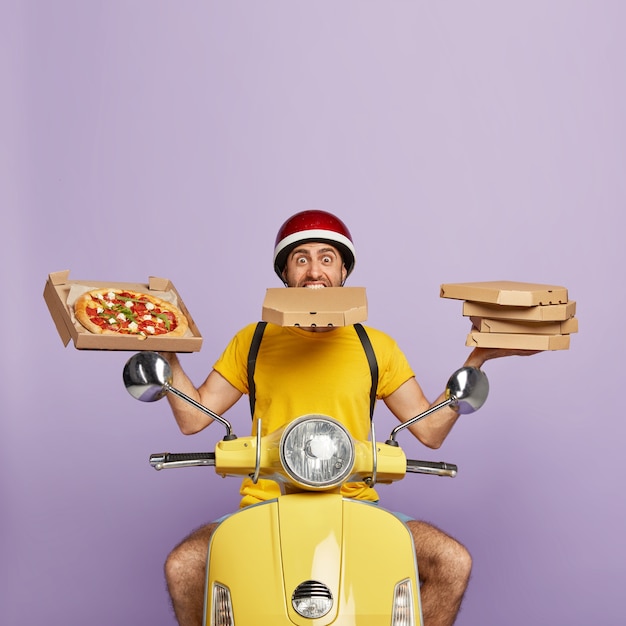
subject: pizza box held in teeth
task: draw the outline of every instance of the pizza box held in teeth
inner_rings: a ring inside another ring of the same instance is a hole
[[[72,340],[76,349],[99,350],[116,350],[135,351],[150,350],[168,352],[195,352],[200,350],[203,340],[201,334],[176,289],[169,279],[150,276],[148,283],[140,283],[69,280],[69,269],[49,274],[44,289],[43,295],[57,330],[65,346]],[[115,335],[91,333],[75,320],[73,312],[73,301],[79,294],[89,290],[102,288],[123,289],[151,294],[170,302],[178,307],[187,319],[189,327],[185,335],[181,337],[156,336],[152,337],[140,337],[132,335]]]
[[[267,288],[262,310],[262,320],[281,326],[320,327],[345,326],[367,320],[367,304],[365,288],[359,287],[329,287],[320,289],[300,288]]]
[[[529,306],[563,304],[568,302],[568,293],[566,288],[558,286],[510,281],[490,281],[486,282],[460,283],[441,284],[440,297],[509,306]]]

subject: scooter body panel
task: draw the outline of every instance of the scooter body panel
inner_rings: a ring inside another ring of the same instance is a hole
[[[216,528],[209,548],[205,624],[210,626],[212,590],[216,581],[230,590],[235,626],[268,624],[298,626],[371,626],[390,623],[395,585],[404,580],[409,580],[417,625],[421,624],[418,577],[412,537],[406,525],[390,513],[372,504],[344,498],[337,494],[317,494],[288,494],[272,501],[243,509],[229,517]],[[333,606],[325,616],[313,619],[300,616],[293,607],[291,600],[294,590],[302,583],[309,580],[319,581],[328,588],[333,599]]]

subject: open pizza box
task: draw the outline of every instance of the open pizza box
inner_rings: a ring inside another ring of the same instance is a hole
[[[323,327],[346,326],[365,321],[367,317],[367,302],[365,288],[359,287],[331,287],[320,289],[296,288],[271,288],[267,289],[262,311],[262,320],[281,326]]]
[[[440,290],[440,297],[463,300],[463,315],[470,318],[473,327],[466,340],[466,346],[471,347],[535,350],[564,350],[570,348],[570,334],[578,332],[578,321],[575,317],[576,303],[568,299],[568,289],[560,286],[510,281],[491,281],[487,282],[442,284]]]
[[[101,350],[114,350],[137,351],[148,350],[170,352],[195,352],[200,350],[202,343],[202,336],[175,287],[169,279],[150,276],[147,283],[138,283],[102,281],[69,280],[69,269],[49,274],[44,289],[44,298],[59,334],[65,346],[72,340],[76,349]],[[179,337],[156,336],[152,337],[141,337],[134,335],[108,335],[92,333],[83,327],[74,317],[73,305],[80,294],[99,288],[124,289],[153,295],[177,306],[186,317],[188,322],[188,328],[183,336]]]

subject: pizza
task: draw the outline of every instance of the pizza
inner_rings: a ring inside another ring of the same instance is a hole
[[[75,318],[89,331],[96,334],[136,335],[140,340],[152,336],[180,337],[186,332],[188,325],[186,317],[175,305],[153,295],[122,289],[96,289],[87,292],[78,297],[74,306]]]

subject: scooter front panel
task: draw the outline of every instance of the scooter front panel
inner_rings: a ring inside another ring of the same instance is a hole
[[[390,625],[394,593],[397,583],[409,579],[415,619],[418,626],[422,624],[417,565],[413,538],[409,529],[400,519],[380,507],[364,502],[345,499],[343,513],[344,535],[342,558],[343,562],[340,600],[342,620],[335,622],[336,626],[355,624],[361,626]]]
[[[409,579],[417,626],[421,624],[418,577],[412,537],[408,528],[396,517],[375,505],[342,498],[339,494],[317,494],[284,495],[276,500],[246,508],[226,519],[217,529],[212,538],[209,552],[207,590],[206,625],[210,626],[210,601],[213,583],[217,581],[230,590],[236,626],[329,626],[377,626],[390,624],[395,586],[402,580]],[[333,601],[332,608],[324,616],[314,619],[301,617],[292,606],[292,596],[297,587],[308,581],[318,581],[330,591]]]
[[[285,593],[288,601],[287,608],[290,619],[295,624],[305,626],[321,626],[335,622],[339,608],[337,600],[340,594],[340,586],[342,563],[343,523],[343,499],[341,495],[320,493],[313,495],[304,493],[285,496],[278,499],[281,546],[283,551],[283,566]],[[295,590],[308,581],[314,581],[324,586],[333,598],[333,602],[329,612],[322,617],[312,619],[303,617],[297,613],[292,605],[291,598]]]
[[[236,626],[259,626],[263,624],[279,626],[294,626],[287,616],[286,601],[284,592],[278,524],[278,507],[275,500],[265,503],[247,507],[230,516],[219,525],[213,535],[209,546],[207,588],[205,595],[205,625],[211,626],[211,598],[215,581],[230,590]]]

